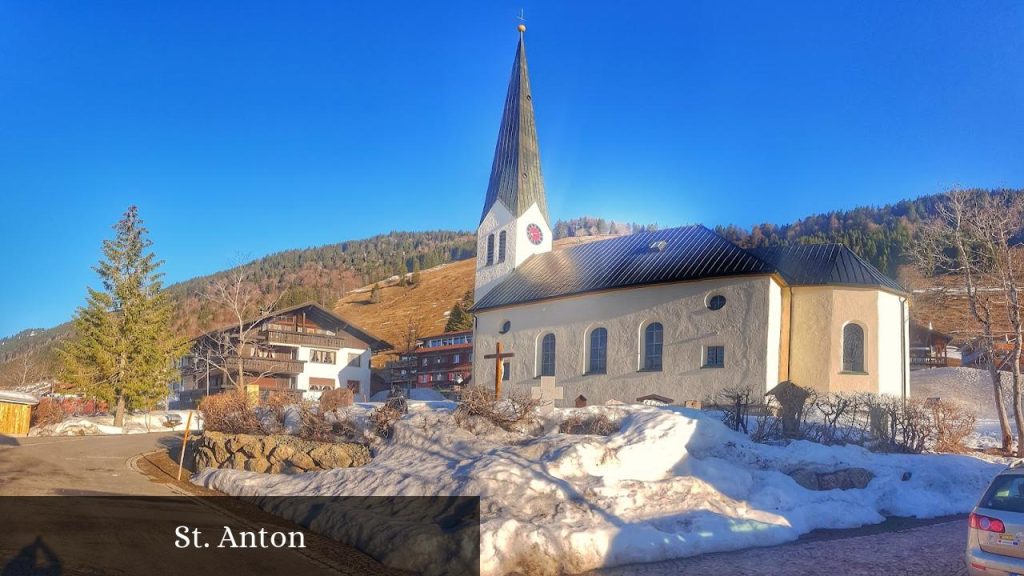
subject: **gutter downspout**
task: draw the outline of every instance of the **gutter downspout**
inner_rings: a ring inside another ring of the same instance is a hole
[[[900,297],[901,313],[901,346],[900,355],[901,367],[901,387],[903,407],[905,413],[908,393],[907,386],[906,363],[907,359],[906,324],[906,304],[908,300],[906,297]]]
[[[789,294],[789,316],[787,330],[787,380],[792,382],[791,366],[793,353],[792,348],[793,324],[793,304],[794,306],[793,290],[792,286],[787,286]]]

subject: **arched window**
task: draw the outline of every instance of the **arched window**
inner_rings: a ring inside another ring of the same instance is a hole
[[[607,363],[607,331],[604,327],[595,329],[590,333],[588,374],[602,374],[606,373]]]
[[[643,347],[643,370],[658,371],[662,370],[663,335],[663,327],[661,323],[654,322],[648,325],[644,330]]]
[[[540,376],[555,376],[555,364],[556,342],[555,335],[549,333],[543,337],[541,345],[541,365]]]
[[[501,231],[499,235],[498,248],[498,263],[504,262],[506,257],[506,231]]]
[[[493,234],[490,234],[487,239],[486,258],[486,265],[492,265],[494,262],[494,241],[495,239]]]
[[[843,329],[843,372],[864,372],[864,350],[865,342],[863,329],[860,325],[853,323],[849,323]]]

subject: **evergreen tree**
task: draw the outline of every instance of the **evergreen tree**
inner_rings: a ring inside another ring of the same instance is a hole
[[[103,290],[89,288],[86,307],[79,308],[73,321],[74,335],[60,351],[64,379],[85,395],[105,401],[115,406],[114,426],[123,426],[125,411],[131,409],[148,409],[167,396],[169,383],[176,377],[175,360],[186,351],[186,341],[173,335],[172,322],[173,304],[162,289],[161,274],[157,271],[161,264],[148,249],[151,244],[136,208],[132,205],[115,227],[116,237],[103,243],[104,259],[95,268],[102,281]]]
[[[445,329],[446,332],[469,330],[473,328],[473,316],[467,311],[473,304],[473,295],[472,291],[468,291],[461,300],[456,303],[450,311]]]
[[[419,259],[415,259],[413,263],[413,268],[411,280],[411,284],[416,285],[420,284],[421,275],[421,271]]]

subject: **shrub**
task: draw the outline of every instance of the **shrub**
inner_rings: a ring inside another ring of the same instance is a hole
[[[471,386],[464,391],[459,405],[453,414],[456,424],[462,427],[472,417],[482,418],[507,431],[516,431],[531,420],[535,409],[540,405],[540,401],[520,392],[513,392],[506,398],[497,401],[491,392],[483,387]]]
[[[330,442],[334,440],[333,425],[326,420],[323,410],[316,410],[312,402],[304,402],[299,405],[300,424],[298,434],[303,439],[322,442]]]
[[[58,424],[65,419],[65,412],[60,401],[53,398],[42,398],[36,406],[32,408],[30,418],[31,426],[45,426]]]
[[[967,451],[965,444],[966,439],[973,433],[977,415],[968,407],[961,403],[940,400],[930,405],[934,424],[935,434],[934,450],[940,452],[962,453]]]
[[[205,430],[234,434],[261,434],[266,433],[263,423],[256,411],[256,403],[243,391],[229,391],[215,395],[204,397],[200,402],[197,409],[202,416]]]
[[[620,424],[613,421],[605,415],[601,414],[586,414],[574,412],[562,421],[559,426],[559,432],[565,434],[588,435],[598,435],[607,436],[617,432],[620,428]]]
[[[377,435],[384,439],[388,439],[392,436],[395,423],[401,418],[402,412],[390,403],[374,408],[368,419]]]

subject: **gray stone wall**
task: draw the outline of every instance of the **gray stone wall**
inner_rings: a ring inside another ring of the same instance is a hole
[[[361,466],[371,462],[368,446],[356,443],[332,443],[308,441],[294,436],[285,435],[263,436],[240,434],[230,434],[208,431],[197,437],[192,445],[197,472],[207,468],[218,468],[242,470],[264,473],[295,473]]]

